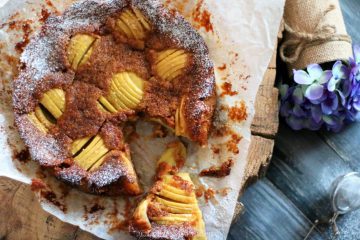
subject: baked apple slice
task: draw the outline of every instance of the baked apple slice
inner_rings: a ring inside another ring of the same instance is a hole
[[[144,41],[146,37],[151,30],[151,26],[147,20],[141,12],[134,8],[130,8],[132,9],[127,9],[123,11],[120,15],[115,21],[115,28],[121,35],[130,40],[135,47],[142,49],[144,48]]]
[[[32,122],[36,126],[43,132],[45,133],[55,124],[57,119],[62,115],[65,110],[65,92],[61,89],[55,88],[57,89],[52,89],[43,94],[43,95],[39,102],[39,106],[36,107],[34,112],[28,114],[29,118]]]
[[[123,72],[114,75],[112,79],[110,87],[110,91],[108,95],[104,97],[100,97],[99,101],[103,107],[103,108],[112,113],[115,113],[120,111],[133,110],[137,108],[141,101],[143,97],[144,93],[144,83],[145,81],[134,73],[130,72]]]
[[[188,53],[183,50],[179,49],[169,49],[156,53],[154,68],[156,75],[165,81],[170,81],[186,73],[186,68],[190,65],[191,57]]]
[[[169,174],[174,174],[178,172],[180,168],[184,165],[186,158],[187,152],[185,146],[179,141],[175,141],[177,142],[170,143],[167,148],[164,152],[159,159],[157,163],[157,177],[160,178],[164,175]]]
[[[150,239],[179,239],[179,234],[183,234],[180,239],[206,240],[205,225],[202,218],[202,214],[197,202],[194,186],[188,173],[179,173],[175,175],[166,175],[160,180],[156,182],[149,195],[139,204],[134,213],[130,226],[131,233],[136,236],[146,237]],[[182,229],[182,231],[176,233],[176,238],[171,236],[173,229]],[[158,231],[162,231],[166,236],[159,234]]]
[[[84,144],[89,144],[83,149],[82,149],[80,153],[74,157],[74,160],[82,169],[89,170],[95,165],[97,166],[101,165],[102,161],[103,161],[105,156],[109,151],[109,150],[105,145],[104,141],[103,140],[100,136],[96,135],[91,141],[90,139],[90,143],[86,143]],[[83,143],[85,139],[84,139],[79,140]],[[75,144],[79,144],[76,141]]]
[[[78,34],[74,36],[73,36],[70,40],[68,48],[68,60],[73,70],[77,70],[80,66],[86,63],[90,58],[93,50],[93,46],[97,39],[97,37],[85,34]]]
[[[182,98],[180,102],[180,104],[176,111],[175,118],[175,134],[178,136],[188,137],[188,134],[186,130],[188,129],[186,125],[186,119],[184,114],[185,110],[184,108],[185,106],[185,98]]]

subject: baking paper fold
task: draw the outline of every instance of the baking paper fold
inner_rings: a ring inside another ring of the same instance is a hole
[[[203,197],[198,199],[204,217],[208,239],[215,240],[226,239],[231,223],[241,184],[243,180],[251,134],[250,127],[254,114],[254,103],[257,91],[273,54],[281,19],[283,14],[284,0],[263,1],[235,0],[220,0],[191,1],[173,0],[164,2],[182,13],[199,31],[204,38],[209,48],[211,57],[215,64],[218,89],[218,95],[222,93],[221,87],[225,81],[232,84],[232,90],[238,92],[238,95],[219,97],[215,120],[215,127],[220,128],[227,124],[241,139],[237,144],[238,154],[228,151],[229,136],[221,137],[210,137],[208,147],[202,148],[189,142],[187,165],[181,170],[190,172],[196,185],[221,191],[226,189],[228,194],[216,194],[214,199],[206,202]],[[73,189],[65,193],[62,184],[49,175],[43,180],[51,191],[55,193],[61,207],[56,206],[39,196],[43,209],[64,221],[75,225],[104,239],[133,239],[126,231],[120,231],[129,201],[124,197],[111,198],[89,195]],[[0,29],[1,57],[0,69],[2,81],[0,83],[1,94],[0,113],[0,176],[5,176],[29,184],[33,178],[39,178],[39,166],[33,162],[22,163],[12,158],[15,148],[18,152],[24,147],[14,126],[11,104],[11,82],[17,72],[8,62],[19,57],[14,48],[15,44],[20,41],[22,36],[21,29],[17,31],[8,29],[8,23]],[[140,121],[136,127],[140,137],[131,143],[132,156],[135,168],[146,191],[153,183],[156,161],[169,142],[176,138],[170,135],[164,138],[152,138],[154,125]],[[39,26],[38,20],[42,9],[46,8],[52,11],[62,12],[72,1],[52,0],[53,6],[42,0],[10,0],[0,10],[1,24],[20,19],[35,20],[30,24],[34,30]],[[230,175],[224,178],[197,177],[200,171],[213,165],[217,165],[228,159],[233,159],[234,165]],[[228,119],[227,108],[240,106],[241,102],[245,103],[247,110],[247,118],[241,122]],[[196,20],[209,16],[213,30],[208,31]],[[105,208],[92,213],[87,213],[94,204]],[[220,148],[220,154],[213,153],[212,148]],[[60,209],[66,207],[66,212]]]

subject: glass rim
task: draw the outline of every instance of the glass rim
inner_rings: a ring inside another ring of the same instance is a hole
[[[357,176],[360,178],[360,173],[358,172],[351,172],[344,175],[338,177],[332,184],[332,190],[330,195],[332,207],[334,212],[341,214],[343,214],[356,209],[349,209],[349,206],[346,210],[342,210],[336,207],[336,205],[335,200],[342,182],[349,177],[352,176],[356,175]]]

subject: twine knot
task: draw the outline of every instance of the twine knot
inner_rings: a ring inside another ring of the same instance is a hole
[[[289,35],[294,36],[290,39],[284,41],[280,48],[279,53],[281,58],[284,62],[292,64],[298,60],[301,53],[305,48],[313,46],[318,45],[332,41],[345,41],[351,43],[351,37],[345,34],[336,34],[336,26],[327,24],[319,27],[321,20],[331,11],[335,9],[335,5],[330,5],[330,7],[324,11],[318,23],[313,32],[307,32],[297,31],[290,26],[285,22],[284,24],[285,30]]]

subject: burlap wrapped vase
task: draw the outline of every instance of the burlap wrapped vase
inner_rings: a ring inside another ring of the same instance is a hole
[[[343,17],[338,0],[287,0],[285,6],[285,12],[284,16],[285,30],[284,40],[280,48],[280,56],[287,64],[289,71],[293,69],[304,69],[308,65],[314,63],[318,64],[340,60],[347,60],[352,54],[352,48],[351,39],[348,35],[345,26]]]

